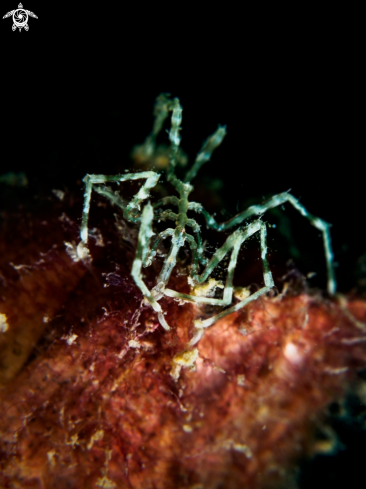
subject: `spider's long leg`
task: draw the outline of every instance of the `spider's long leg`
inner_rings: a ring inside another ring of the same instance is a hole
[[[202,265],[207,265],[208,261],[204,256],[204,254],[201,237],[200,231],[200,227],[197,222],[193,219],[188,219],[186,223],[186,225],[192,228],[196,235],[197,244],[196,247],[197,253],[197,257],[199,261]],[[192,241],[190,241],[191,250],[193,251],[192,245]]]
[[[197,250],[197,244],[193,236],[192,236],[187,233],[186,234],[186,239],[190,247],[192,255],[192,258],[191,273],[196,275],[199,271],[199,264]]]
[[[151,306],[157,313],[160,324],[168,331],[170,328],[165,319],[161,307],[153,296],[149,289],[147,287],[143,280],[141,272],[142,264],[146,259],[149,247],[149,242],[152,235],[154,234],[152,230],[153,212],[153,208],[149,202],[144,208],[141,217],[141,224],[139,232],[137,252],[132,266],[131,274],[136,284],[139,288],[147,301],[149,302]]]
[[[176,263],[177,259],[178,252],[181,247],[184,243],[182,236],[179,236],[180,233],[177,233],[177,227],[174,231],[172,238],[172,244],[167,257],[166,258],[157,280],[157,284],[154,289],[155,289],[155,296],[158,298],[165,294],[165,287],[169,280],[172,271]]]
[[[205,269],[200,276],[194,272],[198,269],[197,262],[194,262],[192,277],[193,281],[199,284],[203,284],[211,274],[214,269],[226,255],[231,250],[231,256],[228,268],[228,272],[224,289],[223,299],[220,299],[184,294],[168,289],[164,289],[164,294],[171,297],[177,298],[191,302],[225,306],[230,304],[232,300],[233,288],[233,276],[235,269],[240,248],[243,242],[251,236],[260,230],[261,236],[261,257],[263,266],[264,282],[267,288],[263,293],[273,286],[273,279],[271,274],[266,256],[267,252],[266,237],[266,227],[264,223],[260,221],[255,221],[243,229],[238,229],[231,234],[220,248],[216,250]],[[193,237],[188,235],[186,237],[191,247],[193,256],[195,257],[197,246]]]
[[[128,202],[123,199],[119,194],[118,192],[113,191],[110,187],[106,186],[100,186],[96,185],[94,188],[95,191],[101,195],[106,198],[114,205],[115,205],[124,211],[127,206]]]
[[[267,237],[266,225],[261,221],[256,221],[252,224],[258,223],[260,228],[261,244],[261,257],[263,268],[263,274],[265,286],[245,299],[214,316],[205,320],[195,320],[194,324],[196,328],[196,333],[189,343],[189,347],[197,343],[202,336],[204,329],[210,326],[220,319],[230,314],[239,310],[244,307],[249,303],[269,291],[274,285],[272,274],[269,268],[267,257],[267,252],[266,235]],[[231,262],[228,269],[230,273],[230,268]]]
[[[283,192],[275,195],[265,202],[261,204],[251,206],[247,209],[225,222],[220,224],[198,203],[192,202],[189,205],[189,210],[193,210],[201,214],[205,217],[208,227],[220,231],[224,231],[233,226],[241,224],[244,220],[256,215],[262,215],[268,210],[288,202],[305,217],[309,220],[311,224],[322,232],[326,263],[327,273],[327,289],[330,294],[334,294],[336,290],[336,283],[333,262],[333,254],[331,244],[330,232],[329,229],[331,225],[323,220],[309,213],[304,206],[301,205],[295,197],[287,192]]]
[[[88,222],[92,189],[94,185],[104,184],[108,182],[121,182],[130,180],[147,179],[139,191],[125,208],[124,213],[124,217],[131,222],[139,222],[141,217],[137,215],[140,208],[141,202],[149,197],[149,190],[154,187],[159,179],[160,175],[152,171],[145,171],[147,172],[120,174],[111,176],[105,175],[86,175],[83,180],[85,182],[84,203],[83,207],[82,222],[80,232],[81,239],[85,246],[87,246],[88,238]],[[106,190],[105,194],[109,192]]]
[[[331,225],[325,221],[309,213],[308,212],[305,207],[301,205],[295,197],[290,194],[286,194],[286,201],[290,202],[295,209],[299,211],[301,215],[302,215],[308,219],[312,225],[322,232],[324,249],[326,261],[327,273],[327,289],[330,294],[335,294],[336,290],[336,284],[335,273],[333,263],[333,259],[334,257],[331,244],[330,229]]]
[[[221,126],[219,125],[217,130],[203,143],[201,149],[197,155],[194,163],[190,169],[186,174],[184,178],[184,182],[190,182],[196,175],[202,165],[210,160],[213,152],[222,142],[226,134],[226,126]]]
[[[191,191],[193,187],[181,181],[175,174],[175,169],[177,161],[178,152],[181,140],[180,132],[181,128],[180,126],[182,121],[182,108],[178,98],[174,98],[174,99],[171,105],[172,114],[171,121],[171,128],[169,132],[170,148],[171,153],[169,163],[167,170],[167,179],[175,188],[180,195],[182,191]]]

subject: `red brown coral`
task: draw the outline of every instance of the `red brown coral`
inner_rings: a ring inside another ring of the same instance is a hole
[[[2,389],[0,406],[1,468],[0,485],[5,488],[120,488],[153,489],[188,488],[193,489],[290,487],[293,482],[290,469],[311,442],[311,427],[315,419],[332,400],[340,398],[358,369],[366,365],[366,332],[362,322],[366,320],[366,303],[355,300],[343,305],[315,294],[300,293],[296,295],[263,298],[212,326],[198,344],[198,357],[195,362],[196,369],[183,368],[175,380],[173,357],[186,349],[196,311],[193,307],[166,301],[164,305],[172,332],[164,332],[150,308],[141,305],[142,297],[129,274],[133,252],[126,243],[122,247],[113,245],[116,250],[102,249],[109,262],[121,256],[119,268],[105,269],[106,262],[96,260],[93,270],[79,283],[83,270],[66,257],[50,257],[50,266],[43,271],[45,284],[58,269],[52,290],[41,286],[40,272],[33,267],[28,278],[23,278],[14,287],[18,287],[19,310],[27,303],[22,291],[28,286],[29,296],[40,297],[33,304],[38,323],[45,313],[37,312],[40,303],[47,303],[47,295],[59,298],[59,306],[52,305],[52,314],[63,304],[62,316],[46,325],[48,337],[28,365]],[[6,295],[2,305],[9,317],[16,307]],[[68,299],[58,291],[71,281],[74,292]],[[176,286],[184,287],[185,277],[175,277]],[[101,272],[106,273],[103,287],[98,278]],[[153,279],[154,270],[148,271],[146,281]]]

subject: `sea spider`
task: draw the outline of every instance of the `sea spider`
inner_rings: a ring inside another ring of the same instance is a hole
[[[275,287],[267,259],[266,224],[260,218],[240,227],[244,221],[253,216],[261,216],[268,210],[288,202],[322,232],[327,270],[327,289],[330,294],[334,294],[336,289],[329,229],[330,224],[311,214],[288,192],[277,194],[261,204],[251,206],[220,225],[198,202],[190,202],[188,198],[194,187],[190,183],[204,163],[210,160],[212,153],[221,143],[226,133],[226,126],[221,126],[205,141],[192,166],[181,181],[175,174],[175,168],[181,156],[179,132],[182,118],[182,110],[178,97],[171,100],[167,94],[162,94],[157,99],[155,107],[155,119],[152,132],[138,149],[145,157],[153,154],[156,150],[156,138],[171,110],[172,113],[169,136],[170,144],[170,152],[167,170],[167,180],[174,188],[180,197],[174,195],[162,198],[153,204],[147,201],[141,210],[141,204],[149,198],[149,192],[158,182],[161,175],[154,171],[147,171],[114,175],[86,175],[84,179],[85,185],[84,204],[78,251],[79,257],[85,260],[89,255],[88,248],[88,223],[91,195],[93,188],[123,210],[124,218],[130,222],[139,224],[138,246],[131,273],[136,284],[142,292],[145,302],[149,303],[158,316],[160,323],[165,330],[170,330],[158,301],[165,295],[177,300],[225,307],[231,305],[233,293],[233,277],[241,245],[251,236],[259,231],[260,235],[261,258],[263,269],[264,286],[239,302],[208,319],[194,321],[196,332],[189,345],[194,345],[202,336],[204,329],[215,323],[218,319],[240,309]],[[206,283],[207,294],[184,294],[166,287],[177,260],[178,252],[187,242],[192,254],[192,263],[189,269],[188,283],[194,288]],[[187,216],[188,210],[204,215],[207,227],[219,231],[225,231],[235,226],[239,226],[214,253],[210,259],[206,258],[202,243],[200,227],[196,220]],[[150,291],[144,281],[141,273],[142,267],[148,267],[156,257],[156,252],[160,241],[171,237],[171,244],[154,288]],[[121,182],[141,179],[145,180],[138,192],[127,205],[120,195],[104,184],[111,182]],[[209,277],[213,271],[230,251],[231,255],[225,285]],[[154,234],[152,226],[154,220],[172,220],[176,227],[166,229],[158,234],[151,247],[150,239]],[[222,298],[213,298],[215,287],[223,288]],[[177,207],[177,213],[169,209],[163,211],[159,208],[166,205]],[[195,236],[187,232],[187,228],[191,229]]]

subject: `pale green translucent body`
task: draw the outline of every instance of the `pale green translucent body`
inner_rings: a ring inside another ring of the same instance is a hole
[[[196,220],[188,217],[188,211],[200,213],[204,216],[207,226],[218,231],[225,231],[235,226],[239,226],[250,217],[262,215],[268,210],[288,202],[322,232],[328,280],[327,287],[329,294],[335,294],[336,284],[333,265],[333,257],[329,229],[330,225],[321,219],[312,215],[290,194],[286,192],[275,195],[262,204],[252,206],[220,225],[199,203],[189,201],[189,195],[193,188],[190,182],[196,175],[203,164],[209,161],[213,152],[221,143],[226,133],[226,127],[220,126],[204,143],[193,164],[182,181],[175,174],[181,137],[179,133],[182,119],[182,109],[177,98],[170,100],[166,94],[161,94],[157,99],[154,113],[155,119],[152,132],[139,148],[139,153],[150,156],[154,153],[156,146],[156,138],[170,112],[172,113],[169,137],[171,148],[169,164],[167,171],[167,180],[179,195],[164,197],[152,205],[149,201],[141,207],[150,195],[150,191],[158,182],[160,175],[153,171],[148,171],[110,176],[102,175],[86,175],[83,213],[80,233],[83,246],[87,250],[88,234],[88,220],[92,188],[123,210],[123,214],[126,220],[140,225],[137,250],[131,273],[144,298],[157,313],[160,323],[166,331],[170,329],[164,317],[159,301],[164,295],[182,301],[228,307],[218,314],[208,319],[195,321],[196,332],[189,344],[194,345],[202,336],[204,328],[211,326],[219,319],[240,309],[267,292],[274,286],[272,275],[267,259],[266,224],[259,219],[237,228],[215,252],[209,260],[205,256],[201,236],[200,227]],[[168,281],[177,261],[178,251],[187,243],[191,251],[192,257],[188,280],[191,285],[205,284],[213,271],[229,252],[231,255],[222,298],[185,294],[167,288]],[[241,245],[256,232],[260,232],[260,241],[264,286],[256,292],[232,306],[233,286],[233,278]],[[156,256],[156,251],[160,242],[169,237],[171,244],[154,288],[150,291],[143,280],[141,269],[150,265]],[[121,196],[108,187],[106,183],[127,181],[143,179],[141,188],[127,205]],[[150,245],[153,234],[153,220],[169,220],[175,223],[175,228],[168,228],[158,234],[154,242]],[[174,206],[178,212],[169,209],[159,212],[159,208],[166,205]],[[192,230],[195,236],[187,232],[187,228]]]

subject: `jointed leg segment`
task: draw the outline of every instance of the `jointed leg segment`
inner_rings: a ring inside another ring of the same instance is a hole
[[[83,181],[85,182],[84,202],[81,229],[80,233],[83,243],[87,246],[88,238],[88,227],[87,227],[89,215],[91,196],[93,185],[98,185],[110,182],[120,182],[132,180],[147,179],[138,192],[124,210],[124,217],[131,222],[140,222],[140,217],[138,214],[141,202],[149,197],[149,190],[155,186],[161,176],[154,171],[145,171],[147,172],[121,174],[112,176],[104,175],[86,175]],[[107,190],[100,192],[109,198],[113,201]]]
[[[287,192],[283,192],[272,197],[264,203],[257,205],[253,205],[244,211],[238,214],[224,223],[218,224],[214,218],[205,210],[201,204],[194,202],[190,202],[189,209],[200,213],[205,217],[208,227],[212,228],[218,231],[224,231],[233,226],[241,224],[245,220],[256,215],[262,215],[268,210],[279,206],[288,202],[305,217],[309,220],[311,224],[322,232],[328,278],[327,283],[327,289],[330,294],[334,294],[336,289],[336,283],[333,262],[333,255],[331,245],[330,233],[329,229],[331,225],[323,220],[309,213],[303,205],[301,205],[295,197]]]
[[[260,230],[261,242],[261,256],[263,268],[264,279],[266,291],[274,286],[272,275],[270,271],[267,259],[266,226],[264,222],[258,220],[250,224],[244,229],[239,229],[235,231],[229,236],[224,244],[215,252],[202,274],[192,273],[191,278],[193,283],[201,284],[205,282],[215,268],[226,255],[231,250],[231,256],[228,268],[228,272],[224,289],[223,298],[221,299],[184,294],[177,292],[167,288],[164,289],[164,295],[191,302],[225,306],[231,304],[233,291],[233,276],[237,261],[240,248],[244,241]],[[212,318],[201,323],[207,327],[217,320]],[[244,304],[236,309],[238,309],[253,299],[247,298]],[[195,247],[190,236],[191,248]],[[220,317],[224,316],[228,314],[225,310]]]
[[[170,328],[165,319],[160,305],[147,287],[143,280],[141,273],[142,264],[146,259],[149,248],[149,243],[150,237],[154,234],[152,230],[153,209],[150,203],[148,203],[143,210],[141,218],[141,224],[138,239],[138,246],[136,256],[132,268],[131,274],[136,284],[144,295],[144,298],[148,301],[151,306],[157,313],[160,324],[168,331]]]

